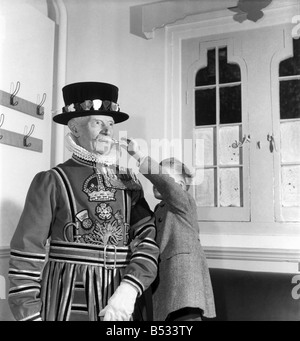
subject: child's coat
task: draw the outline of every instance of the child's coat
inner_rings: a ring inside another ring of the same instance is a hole
[[[205,317],[215,317],[215,309],[214,300],[210,276],[205,255],[201,246],[199,236],[199,229],[197,219],[197,210],[194,198],[178,184],[168,174],[162,174],[162,169],[154,160],[147,158],[141,163],[140,170],[144,176],[151,181],[163,197],[163,201],[157,206],[155,212],[157,231],[157,242],[160,248],[159,274],[154,287],[153,298],[154,321],[164,321],[170,313],[185,307],[194,307],[202,309]]]

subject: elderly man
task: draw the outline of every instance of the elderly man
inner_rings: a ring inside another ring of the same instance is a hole
[[[159,250],[155,242],[155,227],[152,213],[143,196],[141,185],[132,170],[121,168],[118,163],[118,146],[113,138],[114,124],[127,120],[129,116],[119,110],[117,102],[118,88],[111,84],[91,82],[69,84],[63,88],[65,105],[63,112],[53,118],[56,123],[68,125],[71,131],[67,136],[68,147],[72,152],[72,158],[52,169],[36,175],[29,189],[24,209],[11,243],[9,304],[16,320],[72,321],[76,320],[105,321],[123,321],[138,319],[137,302],[154,280],[157,274],[157,262]],[[49,250],[46,256],[46,243],[50,243]]]

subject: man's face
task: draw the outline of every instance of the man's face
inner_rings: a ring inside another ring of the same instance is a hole
[[[108,116],[94,115],[90,116],[85,120],[77,127],[78,133],[78,142],[80,146],[91,152],[101,154],[108,154],[111,150],[113,143],[113,139],[114,121],[112,117]]]

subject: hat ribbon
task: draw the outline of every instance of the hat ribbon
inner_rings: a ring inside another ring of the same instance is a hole
[[[116,112],[120,111],[120,108],[118,104],[114,102],[108,100],[104,100],[97,99],[93,100],[85,100],[84,102],[80,103],[73,103],[68,105],[63,108],[63,112],[72,112],[91,111],[112,111]]]

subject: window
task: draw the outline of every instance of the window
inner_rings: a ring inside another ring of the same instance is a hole
[[[203,182],[195,186],[194,193],[197,205],[202,211],[199,216],[204,217],[203,212],[209,208],[226,209],[228,214],[230,208],[240,209],[244,208],[244,156],[242,143],[247,141],[243,138],[242,87],[242,78],[240,66],[236,63],[228,63],[228,47],[220,45],[207,50],[207,66],[197,71],[195,78],[195,97],[194,102],[195,117],[194,140],[204,140],[204,160],[201,160],[202,152],[196,148],[195,152],[197,171],[197,177],[202,172]],[[223,215],[217,215],[222,220],[227,218],[226,210]],[[240,214],[235,215],[236,219],[244,220]]]
[[[287,122],[280,115],[280,83],[292,80],[299,81],[299,68],[294,60],[300,56],[293,51],[292,24],[284,22],[280,24],[238,31],[220,33],[221,25],[214,29],[212,24],[203,32],[202,22],[197,30],[170,31],[170,47],[169,51],[171,64],[169,78],[170,85],[168,118],[171,123],[167,130],[171,132],[170,136],[180,136],[183,140],[194,138],[193,160],[198,160],[193,164],[198,167],[198,183],[191,187],[191,192],[197,200],[198,208],[198,221],[201,234],[205,236],[204,242],[210,245],[224,247],[231,246],[278,249],[280,257],[287,260],[289,252],[285,253],[285,249],[299,249],[300,208],[293,204],[289,207],[287,199],[282,207],[283,193],[281,174],[286,167],[299,167],[298,149],[292,153],[290,142],[286,142],[289,158],[284,158],[284,139],[292,139],[295,145],[299,143],[299,130],[291,124],[299,120],[294,111],[293,118],[286,118]],[[235,115],[228,115],[229,123],[222,118],[223,101],[221,95],[221,89],[237,91],[236,87],[240,87],[241,99],[240,119],[235,109]],[[240,168],[240,177],[237,182],[240,186],[240,198],[232,195],[236,187],[232,180],[228,181],[228,186],[222,186],[222,179],[230,179],[225,172],[233,168]],[[197,139],[199,135],[204,139],[205,158],[202,157],[201,142],[197,149]],[[292,73],[286,75],[279,71],[280,67],[290,70],[291,57],[293,61]],[[223,68],[231,70],[226,81],[221,76]],[[293,134],[282,132],[285,126],[298,131]],[[226,188],[231,195],[221,195]],[[281,96],[282,108],[285,99]],[[229,143],[220,143],[227,138]],[[204,100],[208,97],[212,98],[210,102]],[[231,199],[224,202],[224,196]],[[197,98],[204,98],[201,103]],[[299,102],[294,103],[299,109]],[[201,116],[204,111],[206,119]],[[226,175],[222,178],[221,171]],[[220,52],[225,51],[225,56]]]
[[[279,68],[280,109],[280,193],[279,197],[280,203],[280,220],[287,221],[295,221],[299,220],[300,201],[300,40],[293,39],[293,57],[281,62]]]

